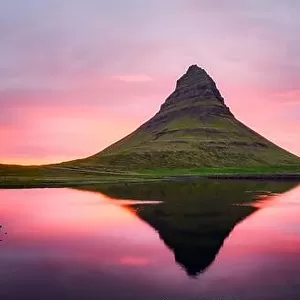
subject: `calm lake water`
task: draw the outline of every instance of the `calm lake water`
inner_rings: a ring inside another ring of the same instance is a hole
[[[2,227],[0,233],[0,299],[63,300],[74,299],[133,300],[137,299],[164,300],[300,300],[300,186],[295,183],[236,181],[202,181],[198,182],[183,182],[122,185],[104,188],[90,187],[93,191],[69,189],[36,189],[0,190],[0,223]]]

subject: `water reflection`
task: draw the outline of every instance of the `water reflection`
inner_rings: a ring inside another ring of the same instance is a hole
[[[0,223],[3,227],[0,232],[0,300],[33,299],[64,299],[113,299],[144,299],[148,300],[163,299],[182,300],[210,299],[273,300],[288,295],[290,299],[299,299],[300,291],[296,286],[300,266],[294,261],[300,250],[300,222],[298,217],[300,213],[300,190],[297,188],[285,194],[280,194],[294,187],[294,183],[272,182],[257,182],[204,181],[200,182],[174,182],[110,186],[104,187],[88,186],[93,192],[65,189],[0,190]],[[285,285],[278,284],[281,271],[284,277]],[[263,280],[259,281],[259,274],[264,274]],[[254,211],[260,211],[248,218]]]
[[[211,180],[196,182],[164,182],[148,184],[123,184],[102,188],[101,190],[111,197],[117,198],[140,199],[153,199],[161,201],[160,205],[148,206],[133,205],[137,215],[149,224],[157,231],[164,242],[174,253],[176,262],[183,266],[189,276],[195,276],[204,271],[214,260],[224,241],[236,224],[258,209],[262,201],[267,202],[275,193],[281,193],[293,187],[294,183],[279,182],[249,181],[215,181]]]

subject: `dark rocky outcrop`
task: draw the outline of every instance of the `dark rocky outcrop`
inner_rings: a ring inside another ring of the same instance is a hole
[[[205,99],[217,98],[223,105],[224,104],[224,100],[216,86],[216,85],[212,78],[207,74],[205,70],[201,68],[196,65],[191,65],[187,71],[177,82],[175,91],[167,98],[165,102],[162,106],[163,108],[172,104],[176,103],[181,100],[198,98]]]

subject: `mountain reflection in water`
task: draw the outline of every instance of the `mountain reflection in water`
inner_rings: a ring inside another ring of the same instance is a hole
[[[294,183],[279,182],[251,181],[211,181],[185,182],[163,182],[147,184],[123,184],[102,188],[102,192],[114,198],[144,200],[148,199],[162,201],[157,205],[153,206],[133,204],[132,206],[139,217],[150,225],[157,231],[164,242],[174,253],[176,262],[183,266],[189,276],[195,276],[204,271],[214,260],[225,240],[236,224],[258,209],[262,198],[266,201],[271,198],[273,193],[281,193],[293,187]]]
[[[220,299],[263,300],[300,299],[300,288],[296,288],[300,272],[300,266],[295,259],[300,251],[300,233],[296,229],[300,227],[299,215],[300,211],[299,187],[284,193],[295,187],[296,183],[256,181],[223,181],[206,180],[194,182],[165,182],[142,184],[117,184],[103,187],[97,186],[82,187],[82,190],[64,189],[0,190],[0,240],[0,300],[32,299],[57,300],[101,299],[110,300],[138,299],[155,300],[168,299],[173,300]],[[278,284],[283,275],[285,284]]]

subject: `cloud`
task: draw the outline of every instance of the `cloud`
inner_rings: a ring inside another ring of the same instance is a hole
[[[136,74],[138,75],[123,75],[113,76],[113,79],[115,79],[126,82],[145,82],[150,81],[153,79],[149,76],[141,74]]]

